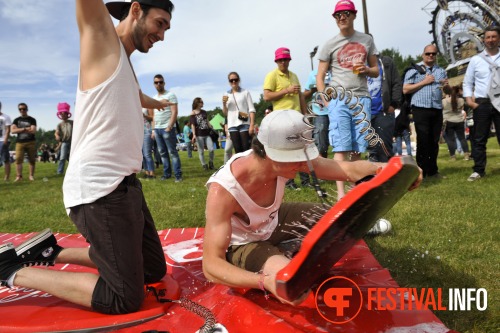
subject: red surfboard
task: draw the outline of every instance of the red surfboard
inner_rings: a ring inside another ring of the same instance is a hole
[[[408,156],[391,158],[386,167],[382,169],[381,173],[369,180],[358,185],[350,191],[338,202],[319,220],[305,237],[298,252],[292,259],[290,263],[277,274],[277,292],[279,296],[288,300],[295,300],[308,290],[322,277],[357,243],[376,222],[380,218],[396,204],[420,175],[419,169],[414,160]]]

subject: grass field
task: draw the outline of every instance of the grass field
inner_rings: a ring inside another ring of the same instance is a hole
[[[500,149],[495,139],[489,139],[487,177],[476,182],[465,181],[471,172],[472,161],[465,161],[459,157],[457,161],[450,161],[445,144],[441,146],[439,161],[440,171],[447,179],[426,182],[417,190],[407,194],[386,216],[393,224],[393,232],[389,235],[367,240],[371,250],[384,267],[388,268],[399,286],[417,288],[442,288],[446,291],[450,288],[485,288],[488,293],[488,309],[484,311],[437,311],[436,315],[450,328],[463,333],[468,332],[480,333],[500,331],[500,171]],[[0,231],[12,233],[29,232],[51,227],[53,231],[74,234],[76,230],[66,214],[62,200],[62,177],[55,174],[57,165],[38,163],[34,182],[0,183]],[[143,180],[144,193],[158,229],[203,226],[206,191],[204,185],[210,173],[202,170],[196,153],[192,159],[187,158],[186,152],[181,152],[184,182],[175,184],[173,180]],[[309,189],[300,191],[286,192],[286,201],[318,201],[315,192]],[[216,166],[221,166],[223,158],[223,150],[216,150]],[[323,183],[328,192],[334,195],[335,187],[330,183]],[[161,170],[157,168],[157,174],[161,176]]]

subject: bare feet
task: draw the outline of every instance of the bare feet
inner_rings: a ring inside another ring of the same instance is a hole
[[[14,182],[17,182],[22,180],[22,175],[18,176],[17,176]]]

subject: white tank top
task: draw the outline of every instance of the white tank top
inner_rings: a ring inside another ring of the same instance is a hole
[[[63,186],[64,204],[66,208],[93,202],[115,190],[124,177],[140,171],[142,162],[143,122],[142,110],[140,100],[140,89],[124,48],[120,41],[121,52],[118,67],[108,80],[93,88],[85,91],[80,90],[81,85],[79,77],[74,116],[74,124],[71,151],[69,165],[64,180]]]
[[[231,171],[231,164],[238,158],[250,155],[253,150],[249,150],[241,153],[236,154],[221,168],[210,177],[206,184],[208,188],[211,183],[217,183],[226,189],[236,199],[247,215],[249,219],[249,223],[233,215],[231,219],[232,233],[230,245],[243,245],[251,242],[267,240],[271,235],[278,223],[278,211],[282,202],[287,179],[278,176],[274,203],[268,207],[262,207],[258,205],[251,199],[238,182],[233,175]]]

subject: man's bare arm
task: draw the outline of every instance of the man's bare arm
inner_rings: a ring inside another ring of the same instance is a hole
[[[152,109],[163,110],[165,107],[170,106],[175,104],[173,103],[168,102],[170,101],[164,99],[158,100],[155,99],[145,94],[140,91],[140,97],[141,105],[143,108]]]
[[[203,271],[207,279],[210,281],[234,287],[258,288],[259,276],[253,273],[237,267],[226,261],[226,251],[229,245],[232,233],[231,218],[237,204],[233,196],[219,184],[215,183],[211,183],[208,193],[206,205],[206,221],[203,250]]]
[[[87,90],[96,86],[107,80],[115,71],[119,63],[120,53],[119,40],[109,13],[102,0],[76,0],[76,16],[80,37],[80,78],[81,84],[80,89]]]

